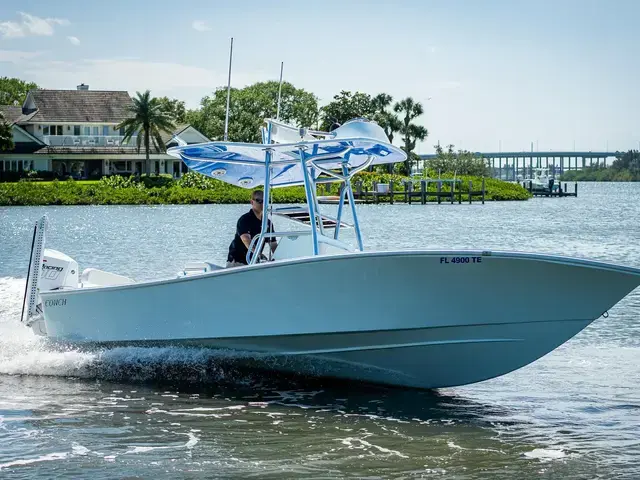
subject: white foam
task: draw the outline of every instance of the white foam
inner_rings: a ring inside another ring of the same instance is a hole
[[[35,458],[31,459],[20,459],[5,463],[0,465],[0,470],[7,468],[18,466],[22,466],[46,461],[52,461],[64,459],[69,455],[67,452],[62,452],[58,453],[52,453]]]
[[[20,322],[25,283],[25,279],[10,277],[0,277],[0,374],[74,377],[140,381],[152,380],[156,378],[166,379],[172,368],[179,369],[176,378],[183,381],[188,376],[196,381],[225,380],[225,371],[215,365],[217,359],[238,357],[238,353],[189,348],[172,347],[160,348],[127,347],[90,351],[84,351],[78,348],[69,348],[65,350],[55,346],[45,338],[37,336]]]
[[[361,438],[349,437],[341,439],[341,443],[346,446],[350,449],[359,449],[368,450],[375,449],[384,454],[398,456],[402,458],[409,458],[409,457],[396,450],[392,450],[369,442]]]
[[[535,449],[531,451],[523,453],[525,457],[533,459],[537,459],[541,461],[550,461],[560,459],[565,457],[566,455],[564,451],[556,449]]]

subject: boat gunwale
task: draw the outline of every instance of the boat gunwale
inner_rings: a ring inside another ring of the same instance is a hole
[[[44,297],[73,295],[106,290],[112,291],[146,287],[199,280],[205,278],[236,274],[261,269],[283,267],[305,263],[331,261],[337,259],[388,257],[401,257],[424,256],[428,257],[447,256],[474,256],[506,259],[510,258],[528,261],[539,261],[615,272],[616,273],[640,276],[640,268],[632,267],[599,261],[559,255],[512,251],[467,250],[461,249],[459,250],[423,250],[357,251],[337,254],[313,256],[308,256],[230,268],[224,268],[190,276],[165,278],[153,280],[139,281],[130,284],[97,286],[74,288],[66,290],[52,290],[39,292],[40,297]]]

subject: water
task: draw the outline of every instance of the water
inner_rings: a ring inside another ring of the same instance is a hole
[[[223,262],[237,217],[249,207],[208,205],[141,207],[17,207],[0,209],[0,478],[416,478],[640,478],[640,290],[636,290],[610,311],[609,319],[600,319],[557,350],[517,372],[480,384],[431,392],[361,387],[239,370],[210,351],[172,348],[122,348],[102,351],[54,350],[18,324],[33,223],[44,211],[49,215],[48,246],[72,255],[83,268],[90,265],[143,280],[176,273],[187,260],[202,258]],[[463,205],[361,206],[360,215],[367,248],[467,248],[510,249],[566,254],[640,267],[640,184],[580,184],[578,199],[534,199],[527,202]],[[544,308],[544,301],[531,298],[532,308]]]

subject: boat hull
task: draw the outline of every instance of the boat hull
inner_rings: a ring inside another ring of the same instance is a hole
[[[178,345],[228,349],[261,368],[403,386],[434,388],[468,384],[499,376],[529,364],[567,341],[640,284],[640,271],[574,259],[514,253],[450,251],[446,252],[377,252],[315,257],[223,270],[197,276],[123,286],[42,293],[46,334],[57,341],[99,344]],[[531,299],[543,300],[547,309],[531,309]]]

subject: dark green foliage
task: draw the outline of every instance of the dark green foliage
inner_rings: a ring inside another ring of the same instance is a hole
[[[261,142],[260,128],[263,124],[265,118],[276,118],[279,82],[270,81],[256,83],[242,89],[231,89],[228,134],[228,140],[236,142]],[[216,140],[223,140],[226,110],[227,87],[220,87],[210,96],[203,97],[200,110],[189,111],[187,115],[187,121],[195,128],[209,138]],[[312,94],[302,89],[298,89],[288,82],[283,82],[281,95],[280,120],[297,126],[306,127],[314,125],[317,121],[318,113],[317,98]]]
[[[360,92],[341,91],[340,94],[334,96],[334,100],[322,108],[322,122],[320,128],[325,131],[329,131],[332,124],[336,121],[341,124],[351,119],[360,117],[373,119],[376,113],[380,108],[380,104],[373,101],[372,97],[368,94]]]
[[[149,155],[152,142],[159,151],[163,151],[166,149],[162,137],[162,132],[172,133],[176,127],[173,120],[167,111],[166,106],[157,98],[151,97],[150,91],[147,90],[143,93],[137,92],[137,96],[133,99],[133,103],[129,109],[130,116],[115,127],[117,129],[124,128],[124,140],[125,142],[137,135],[138,150],[141,144],[144,146],[146,158],[145,167],[146,175],[150,175],[151,165]]]
[[[96,182],[69,181],[0,183],[0,205],[90,205],[183,204],[222,203],[231,204],[248,204],[252,189],[245,189],[227,184],[218,180],[205,177],[197,173],[190,173],[176,180],[163,176],[143,178],[111,176]],[[530,197],[530,193],[519,185],[492,179],[486,179],[486,200],[524,200]],[[361,172],[355,176],[354,182],[362,181],[363,187],[371,191],[373,182],[384,183],[394,182],[397,190],[402,190],[405,181],[413,181],[416,189],[420,188],[420,179],[403,177],[398,175]],[[300,186],[277,188],[272,190],[274,203],[305,203],[304,187]],[[464,192],[468,191],[469,180],[473,180],[474,190],[480,190],[482,178],[462,176],[460,188]],[[319,191],[320,195],[337,193],[337,184],[333,184],[329,193],[321,186]],[[429,191],[435,191],[436,186],[435,182],[430,182]]]
[[[435,145],[437,157],[426,161],[427,168],[436,172],[454,172],[459,175],[489,176],[490,170],[485,160],[481,157],[476,155],[472,152],[460,150],[454,152],[454,145],[448,145],[446,151],[439,145]]]
[[[580,181],[619,182],[640,181],[640,151],[636,150],[631,150],[619,155],[610,167],[600,166],[588,167],[582,170],[564,172],[559,180],[564,181]]]
[[[413,122],[417,117],[421,116],[424,112],[423,106],[420,102],[416,102],[413,98],[407,97],[394,105],[394,111],[400,114],[401,127],[398,131],[403,135],[402,140],[404,144],[403,149],[407,154],[407,159],[405,162],[405,169],[403,173],[410,174],[412,165],[415,157],[411,155],[415,148],[417,141],[421,141],[425,140],[428,134],[428,130],[424,127]]]
[[[17,78],[0,77],[0,105],[22,105],[27,95],[30,90],[39,88],[39,86],[32,82],[26,82]]]
[[[11,150],[14,148],[13,139],[12,127],[6,120],[0,111],[0,151],[5,150]]]
[[[104,178],[97,182],[85,182],[65,181],[0,183],[0,205],[117,205],[156,204],[249,203],[251,191],[194,173],[190,173],[181,179],[176,180],[162,176],[143,178],[113,176]],[[273,200],[277,203],[289,203],[304,202],[305,198],[303,186],[273,189]]]
[[[185,102],[177,99],[171,99],[165,96],[157,99],[161,107],[174,122],[181,125],[187,123],[187,111],[185,106]]]

